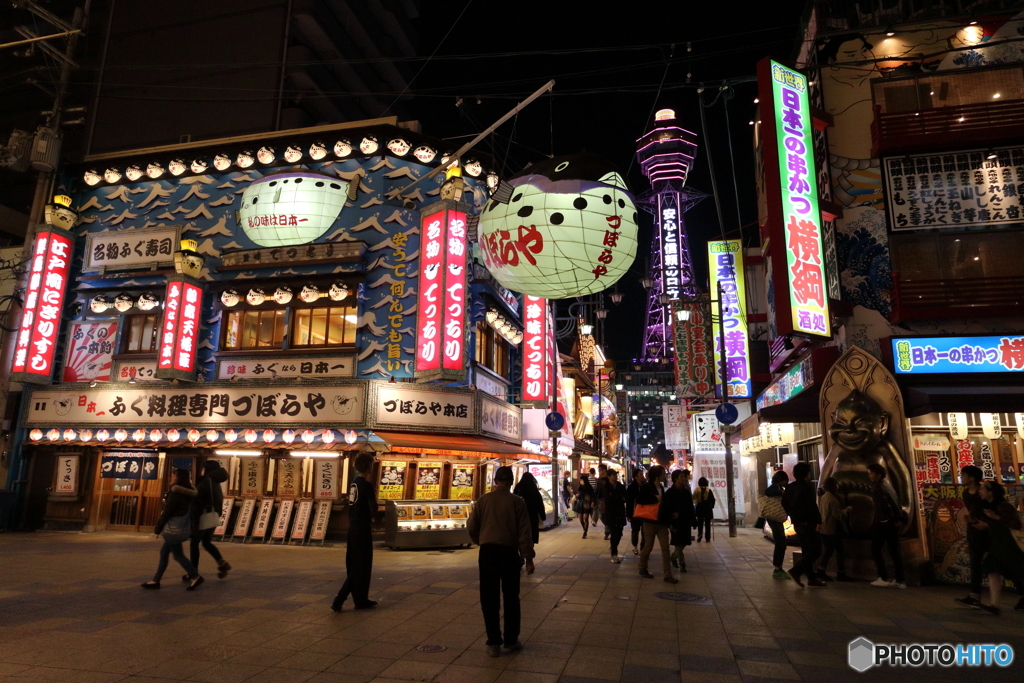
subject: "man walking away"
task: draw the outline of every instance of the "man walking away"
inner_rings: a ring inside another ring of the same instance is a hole
[[[873,462],[868,468],[868,476],[872,486],[871,493],[874,505],[874,518],[871,530],[871,549],[879,577],[870,585],[878,587],[906,588],[902,559],[899,544],[899,527],[902,521],[902,509],[897,501],[896,493],[886,479],[886,468]],[[882,546],[886,546],[893,563],[896,581],[888,581],[888,573],[882,553]]]
[[[204,514],[214,512],[219,520],[223,506],[223,493],[221,484],[228,479],[228,471],[220,466],[219,462],[210,460],[204,464],[204,475],[197,481],[196,488],[197,494],[191,506],[192,532],[190,542],[190,559],[194,567],[198,570],[200,557],[200,543],[218,564],[218,578],[224,579],[232,567],[223,558],[219,550],[211,541],[217,524],[200,529],[200,523]],[[183,582],[189,580],[187,574],[182,577]]]
[[[714,517],[715,497],[713,491],[709,486],[708,480],[701,476],[698,480],[698,488],[693,494],[693,499],[695,506],[697,537],[697,542],[701,541],[702,533],[706,543],[711,543],[711,525]]]
[[[795,481],[786,488],[781,502],[792,523],[799,539],[801,550],[801,560],[788,572],[795,582],[802,588],[801,576],[807,576],[809,587],[823,587],[828,585],[816,576],[814,571],[815,563],[821,554],[821,516],[816,500],[816,492],[809,480],[810,464],[801,461],[794,466]]]
[[[618,553],[618,547],[626,521],[626,489],[618,480],[618,476],[616,470],[608,470],[608,482],[604,489],[604,504],[605,526],[609,533],[611,562],[617,564],[621,563],[621,558]]]
[[[562,482],[562,497],[566,511],[568,511],[570,507],[570,501],[573,494],[570,474],[567,470],[564,474]]]
[[[378,602],[369,600],[368,595],[372,573],[373,548],[372,541],[372,521],[377,512],[377,502],[373,484],[367,480],[374,464],[374,457],[368,453],[363,453],[356,457],[354,464],[357,474],[348,491],[349,505],[349,526],[347,539],[346,562],[347,578],[335,598],[331,607],[333,611],[339,612],[348,596],[352,595],[356,609],[366,609],[375,607]]]
[[[645,542],[640,554],[639,573],[643,578],[655,578],[648,570],[648,563],[656,541],[660,544],[662,554],[663,580],[668,583],[675,584],[679,582],[672,573],[669,545],[669,528],[672,518],[672,513],[668,505],[664,503],[664,485],[666,477],[664,467],[659,465],[651,468],[647,474],[648,482],[640,488],[636,502],[637,506],[647,506],[647,511],[653,513],[656,509],[656,516],[653,520],[649,518],[644,520],[645,530]],[[641,511],[635,510],[634,514]]]
[[[466,525],[471,539],[479,548],[479,567],[480,599],[487,635],[487,649],[490,657],[500,657],[500,647],[503,642],[506,650],[517,651],[523,649],[519,639],[521,614],[520,609],[520,570],[524,562],[527,575],[534,572],[534,550],[526,503],[510,491],[514,477],[511,467],[498,467],[494,477],[495,489],[478,499]],[[504,620],[505,632],[503,641],[499,616],[502,596],[504,600]]]
[[[789,483],[788,474],[784,471],[780,470],[774,473],[771,485],[767,487],[762,498],[759,502],[759,506],[772,532],[774,546],[773,559],[773,579],[788,580],[790,577],[783,567],[787,545],[785,530],[784,526],[787,516],[781,502],[785,490]]]
[[[684,547],[690,545],[692,540],[691,528],[696,526],[693,498],[689,483],[690,471],[685,470],[676,470],[671,473],[672,486],[665,491],[662,504],[671,510],[670,537],[670,543],[675,549],[671,556],[672,565],[679,569],[681,573],[686,573],[685,558],[683,554]]]
[[[596,482],[590,482],[594,485],[595,491],[595,506],[592,515],[592,525],[600,524],[602,519],[604,490],[608,482],[608,470],[607,465],[600,464],[598,470],[598,477]],[[605,541],[609,539],[608,531],[606,526],[604,537]]]
[[[627,519],[631,527],[631,543],[634,556],[639,554],[638,542],[641,549],[643,546],[643,519],[633,516],[637,496],[641,487],[646,483],[644,471],[638,468],[633,471],[633,480],[626,489],[626,509]]]

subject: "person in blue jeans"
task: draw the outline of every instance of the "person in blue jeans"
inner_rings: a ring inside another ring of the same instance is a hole
[[[774,520],[765,518],[771,530],[774,544],[773,561],[773,579],[789,580],[790,576],[783,568],[787,546],[784,521]],[[784,471],[780,470],[773,475],[771,485],[764,491],[764,496],[777,498],[781,499],[789,482],[788,474]]]
[[[176,469],[175,478],[165,499],[164,508],[154,528],[154,533],[159,536],[168,528],[160,552],[160,559],[153,580],[143,583],[143,589],[159,589],[161,579],[168,565],[170,555],[182,566],[188,578],[187,590],[192,591],[205,581],[189,559],[184,555],[183,542],[189,538],[191,528],[190,511],[191,501],[197,494],[196,489],[191,486],[189,469]],[[180,530],[180,537],[170,534]]]

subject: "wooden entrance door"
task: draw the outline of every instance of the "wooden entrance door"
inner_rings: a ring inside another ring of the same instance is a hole
[[[105,479],[112,490],[108,529],[118,531],[130,531],[149,530],[157,521],[162,511],[164,483],[161,479],[153,480],[125,479]]]

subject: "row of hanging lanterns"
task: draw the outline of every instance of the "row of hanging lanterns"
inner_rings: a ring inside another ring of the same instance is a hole
[[[304,285],[297,296],[300,300],[307,303],[313,303],[325,296],[335,302],[343,301],[351,294],[346,284],[341,283],[334,283],[324,292],[314,285]],[[250,288],[244,298],[247,303],[254,306],[258,306],[269,300],[281,305],[290,303],[295,295],[291,287],[283,285],[276,288],[269,297],[264,289],[257,287]],[[221,301],[225,306],[232,307],[240,303],[243,297],[237,289],[227,289],[221,295]]]
[[[104,443],[112,438],[119,443],[129,440],[129,431],[123,428],[116,429],[113,433],[106,429],[99,429],[94,433],[89,429],[76,430],[69,427],[62,432],[55,427],[45,432],[37,428],[30,431],[29,437],[32,442],[49,441],[88,442],[94,439],[99,443]],[[152,443],[159,443],[165,441],[172,444],[184,439],[194,444],[205,437],[208,443],[216,443],[222,437],[218,429],[210,429],[204,432],[194,428],[186,430],[172,428],[165,431],[156,428],[149,430],[139,428],[130,433],[131,440],[137,443],[144,443],[147,439]],[[307,444],[313,443],[318,433],[323,444],[335,443],[337,437],[333,429],[315,430],[307,429],[300,431],[287,429],[280,433],[281,442],[289,444],[295,442],[296,438]],[[223,430],[223,438],[226,443],[234,443],[240,438],[250,445],[261,439],[266,443],[274,443],[278,437],[278,431],[268,428],[260,432],[251,428],[240,432],[233,429]],[[359,432],[350,429],[344,432],[343,439],[349,445],[353,444],[359,439]]]
[[[760,423],[759,428],[759,434],[752,438],[740,440],[739,445],[741,455],[751,455],[763,449],[788,446],[795,440],[795,423]]]
[[[121,294],[111,301],[107,296],[101,295],[94,296],[90,303],[90,310],[95,313],[103,313],[111,308],[123,313],[128,311],[135,307],[143,311],[149,311],[154,309],[159,306],[159,300],[152,294],[148,293],[144,293],[139,296],[137,300],[126,294]]]
[[[513,323],[502,315],[494,308],[490,308],[485,315],[486,322],[501,336],[507,341],[514,345],[518,345],[523,341],[524,333]]]
[[[188,162],[182,158],[174,158],[165,165],[159,161],[153,161],[144,168],[139,164],[130,165],[123,169],[117,166],[108,167],[102,174],[96,169],[87,170],[83,175],[84,182],[91,187],[103,181],[111,184],[120,182],[124,178],[131,182],[139,181],[143,176],[155,180],[169,174],[175,177],[181,176],[190,171],[196,176],[205,173],[212,168],[221,172],[227,171],[233,165],[241,169],[247,169],[257,163],[267,166],[279,161],[279,152],[274,146],[264,145],[255,152],[251,149],[241,150],[233,159],[229,154],[221,153],[210,159],[200,157]],[[349,138],[341,138],[333,144],[334,157],[338,159],[351,158],[357,151],[366,157],[382,153],[380,140],[375,135],[367,134],[356,145]],[[421,145],[414,148],[410,142],[402,138],[392,138],[384,144],[386,150],[399,157],[404,157],[410,153],[421,163],[432,163],[438,155],[437,150],[427,145]],[[305,150],[299,145],[289,145],[280,154],[280,160],[286,163],[293,164],[301,162],[306,155],[313,162],[322,161],[327,157],[331,148],[322,141],[315,141]],[[469,176],[478,177],[484,172],[480,160],[469,158],[462,167]],[[451,152],[443,152],[440,164],[449,164]]]

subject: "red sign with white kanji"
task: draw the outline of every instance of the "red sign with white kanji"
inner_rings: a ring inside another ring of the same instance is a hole
[[[542,402],[546,405],[550,397],[550,375],[547,369],[549,332],[548,326],[547,299],[524,294],[523,307],[524,335],[523,342],[522,401],[527,402]]]
[[[202,304],[202,289],[198,286],[182,280],[173,280],[168,282],[165,297],[165,309],[159,334],[158,355],[156,376],[160,378],[181,378],[188,379],[187,375],[195,376],[198,331]]]
[[[467,265],[468,239],[465,212],[445,207],[428,213],[421,220],[421,264],[417,316],[417,345],[415,369],[417,374],[445,372],[450,378],[452,373],[464,372],[465,342],[465,324],[467,308]]]
[[[14,360],[12,369],[17,381],[35,383],[50,383],[52,379],[54,350],[59,331],[68,274],[73,250],[70,236],[50,231],[38,233],[34,243],[22,318],[16,342]]]

